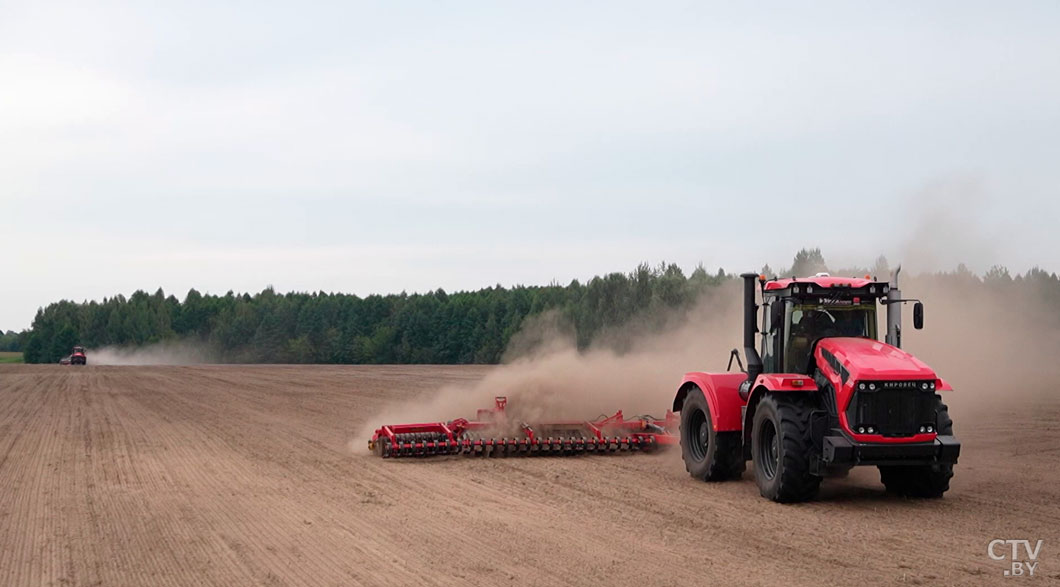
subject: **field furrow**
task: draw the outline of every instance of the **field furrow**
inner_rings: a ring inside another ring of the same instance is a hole
[[[951,402],[964,449],[951,492],[943,500],[913,501],[884,494],[875,469],[856,470],[848,479],[826,482],[819,501],[786,507],[761,500],[748,472],[741,481],[708,485],[688,478],[678,452],[571,458],[382,460],[347,446],[361,424],[389,404],[427,396],[444,384],[480,379],[488,367],[293,367],[289,366],[87,367],[0,365],[0,585],[518,585],[879,584],[988,585],[1001,580],[1002,565],[985,556],[991,538],[1045,540],[1039,572],[1045,582],[1059,580],[1060,474],[1054,463],[1060,447],[1060,403],[1006,407],[990,415],[962,409],[959,395]]]

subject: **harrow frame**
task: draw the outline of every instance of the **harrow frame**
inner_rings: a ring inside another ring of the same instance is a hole
[[[621,410],[610,416],[592,420],[576,420],[533,423],[509,421],[506,414],[507,397],[497,396],[493,409],[478,409],[475,421],[461,418],[446,422],[389,425],[378,428],[369,441],[369,450],[384,458],[419,457],[443,455],[491,456],[569,455],[589,453],[606,453],[630,451],[651,451],[679,443],[678,436],[670,431],[677,429],[679,423],[676,415],[668,409],[665,419],[642,416],[627,420]],[[497,430],[507,430],[506,435],[499,438],[483,436]]]

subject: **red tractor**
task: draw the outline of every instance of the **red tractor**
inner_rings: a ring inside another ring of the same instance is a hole
[[[87,365],[87,359],[84,347],[79,345],[80,346],[74,346],[72,353],[69,358],[71,365]]]
[[[938,392],[952,390],[931,368],[901,348],[901,304],[914,301],[913,327],[923,328],[923,305],[917,300],[901,300],[896,271],[892,283],[864,279],[838,278],[822,273],[810,278],[773,279],[744,273],[744,335],[745,373],[687,373],[674,399],[673,410],[680,413],[681,448],[687,471],[695,478],[713,482],[739,477],[750,460],[762,496],[778,502],[797,502],[814,498],[824,477],[843,476],[855,465],[875,465],[888,492],[913,497],[939,497],[947,490],[960,450],[948,412]],[[877,304],[885,304],[887,319],[885,342],[877,340]],[[755,289],[760,289],[762,314],[760,331]],[[734,349],[728,363],[740,364],[738,351]]]

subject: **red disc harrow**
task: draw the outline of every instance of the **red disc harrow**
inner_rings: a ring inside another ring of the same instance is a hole
[[[678,443],[678,421],[674,413],[668,410],[664,419],[642,416],[626,420],[621,410],[611,416],[589,421],[569,421],[530,423],[510,420],[506,414],[507,397],[496,397],[494,409],[479,409],[475,421],[460,418],[447,422],[393,425],[378,428],[369,442],[369,449],[383,458],[420,457],[443,455],[498,456],[564,455],[612,453],[618,451],[651,451]]]

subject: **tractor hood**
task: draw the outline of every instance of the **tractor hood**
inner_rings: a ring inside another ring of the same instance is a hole
[[[822,339],[817,347],[831,353],[849,372],[852,380],[936,380],[936,374],[930,367],[912,355],[900,349],[885,343],[865,338],[834,337]]]

